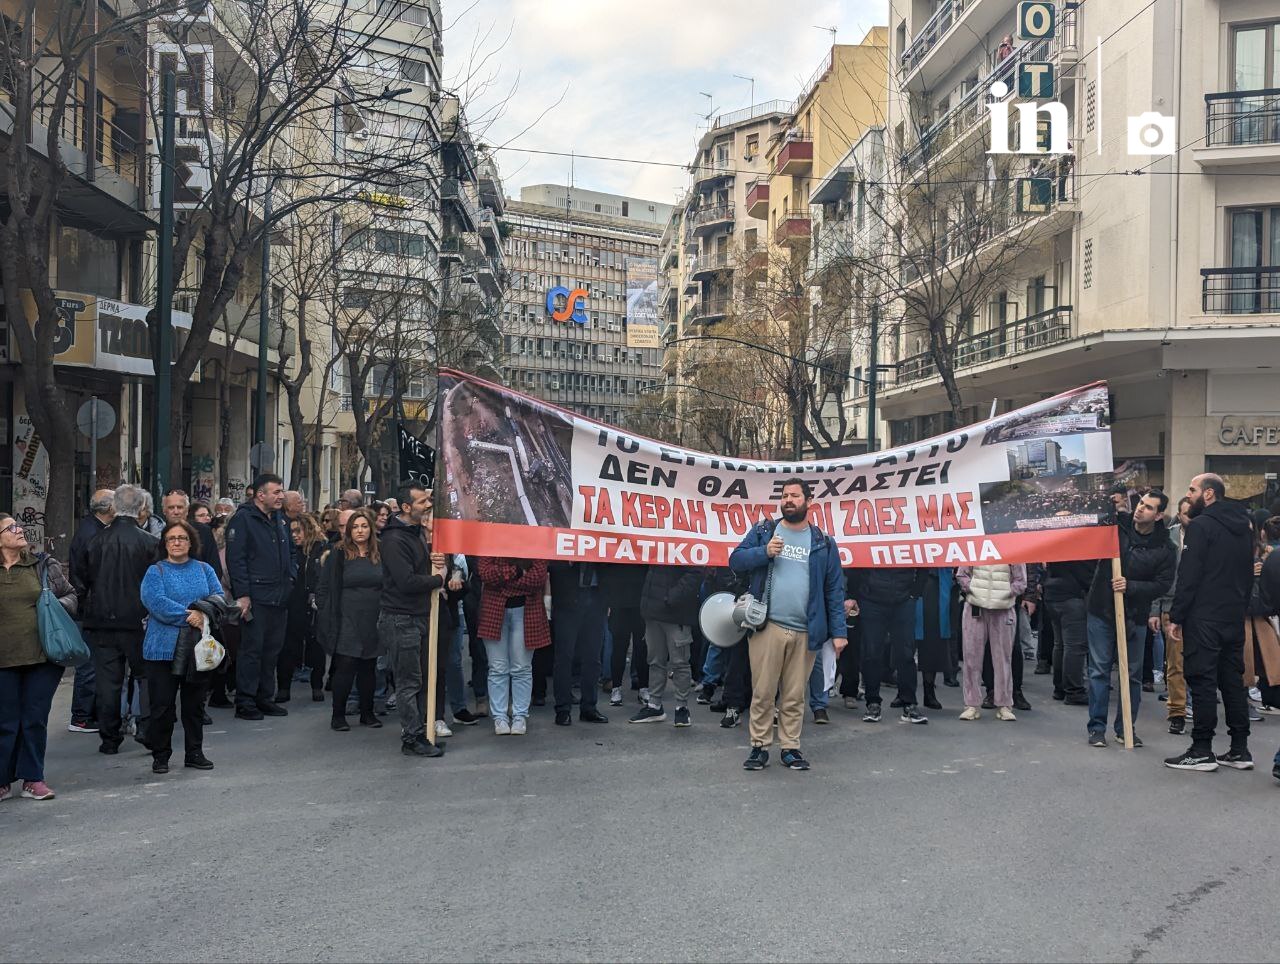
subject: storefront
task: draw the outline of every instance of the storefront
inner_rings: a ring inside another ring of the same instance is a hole
[[[1232,497],[1244,500],[1255,506],[1271,507],[1280,500],[1280,416],[1222,415],[1208,420],[1206,435],[1206,470],[1222,476]]]

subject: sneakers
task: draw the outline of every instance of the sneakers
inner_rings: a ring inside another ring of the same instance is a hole
[[[1265,703],[1261,703],[1258,707],[1259,712],[1265,715],[1280,715],[1280,708],[1271,706]]]
[[[638,696],[639,702],[643,704],[648,704],[650,701],[650,692],[648,687],[643,687],[639,689]]]
[[[708,683],[700,688],[695,701],[700,705],[709,705],[713,699],[716,687]]]
[[[753,771],[764,769],[768,764],[768,751],[762,747],[752,747],[749,756],[743,764],[744,770]]]
[[[1248,702],[1248,718],[1250,722],[1260,722],[1263,718],[1255,706],[1252,702]]]
[[[1168,718],[1168,733],[1175,735],[1182,735],[1185,731],[1186,722],[1184,717],[1178,716]]]
[[[395,711],[397,707],[397,702],[394,693],[389,693],[386,698],[384,704],[385,710],[389,712]]]
[[[496,736],[510,735],[512,731],[511,723],[505,717],[496,717],[494,720],[494,731]]]
[[[857,706],[857,700],[853,697],[845,696],[843,699],[843,704],[845,709],[856,710]]]
[[[429,742],[421,736],[412,741],[402,742],[402,753],[406,755],[413,755],[431,758],[437,758],[444,755],[444,749]]]
[[[99,727],[94,721],[88,720],[77,720],[73,719],[68,723],[67,728],[68,732],[91,733],[99,732]]]
[[[964,710],[959,715],[959,719],[963,721],[975,721],[981,718],[981,713],[979,707],[975,706],[966,706]]]
[[[627,721],[630,723],[654,723],[666,721],[667,716],[663,708],[645,704]]]
[[[453,719],[455,723],[467,726],[471,726],[475,725],[482,719],[488,716],[484,713],[472,713],[469,709],[465,708],[460,711],[453,713]]]
[[[1204,772],[1212,772],[1217,770],[1219,766],[1218,761],[1211,752],[1204,752],[1191,748],[1177,756],[1165,759],[1164,765],[1169,768],[1181,770]]]
[[[1088,740],[1088,744],[1092,747],[1106,747],[1107,743],[1105,738],[1105,734],[1101,731],[1095,731],[1089,733]]]
[[[623,697],[621,687],[613,687],[610,696],[610,706],[619,706],[623,705]]]
[[[908,705],[903,708],[902,713],[899,719],[899,723],[912,724],[927,724],[927,718],[919,712],[917,707],[913,705]]]
[[[998,721],[1016,721],[1016,716],[1012,711],[1011,707],[1002,706],[997,708],[995,716]]]
[[[1260,689],[1255,686],[1249,688],[1248,693],[1249,699],[1257,703],[1261,703],[1263,698]]]
[[[1218,755],[1216,759],[1220,765],[1239,770],[1252,770],[1254,766],[1253,758],[1248,750],[1237,750],[1233,749],[1226,753]]]
[[[791,770],[806,771],[810,769],[810,764],[803,757],[798,749],[785,749],[781,752],[780,759],[783,766]]]
[[[56,795],[52,789],[43,781],[24,781],[21,796],[25,798],[40,801],[53,799]]]
[[[0,803],[7,799],[12,795],[12,789],[11,785],[8,784],[4,785],[0,785]]]
[[[720,721],[721,728],[733,728],[739,726],[741,721],[741,711],[737,708],[733,707],[729,707],[725,709],[724,715]]]
[[[995,709],[995,706],[993,696],[990,692],[987,692],[984,697],[981,704],[981,709]]]
[[[1132,738],[1133,742],[1133,746],[1135,749],[1144,747],[1144,743],[1138,735],[1134,733]],[[1123,732],[1115,733],[1115,740],[1118,746],[1123,746]]]
[[[877,723],[881,721],[882,717],[882,709],[880,703],[868,703],[863,717],[863,722],[868,722]]]
[[[527,734],[527,722],[525,717],[517,717],[512,720],[510,727],[510,734],[522,736]]]
[[[453,732],[443,720],[435,720],[434,731],[437,739],[453,737]]]
[[[689,711],[687,707],[677,707],[674,713],[674,726],[679,727],[687,727],[691,726],[691,721]]]
[[[1038,660],[1034,671],[1034,675],[1049,675],[1051,672],[1051,663],[1047,660]]]
[[[184,760],[184,767],[204,771],[213,770],[215,765],[202,754],[198,756],[193,756]]]
[[[334,731],[343,732],[350,731],[351,728],[345,716],[346,715],[336,715],[331,718],[331,727]]]
[[[830,723],[828,712],[825,708],[818,708],[813,711],[813,720],[815,724],[828,724]]]

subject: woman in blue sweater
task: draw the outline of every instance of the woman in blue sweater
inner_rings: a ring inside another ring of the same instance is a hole
[[[195,682],[175,676],[172,671],[172,662],[179,634],[184,626],[203,628],[202,615],[188,608],[191,604],[210,595],[222,595],[223,589],[213,569],[207,564],[193,557],[199,552],[198,535],[187,521],[176,521],[165,526],[160,537],[161,560],[149,567],[142,581],[141,598],[149,614],[143,648],[151,708],[148,736],[153,755],[152,772],[159,774],[168,772],[177,697],[181,690],[186,767],[209,771],[214,766],[204,755],[202,745],[203,709],[209,674],[198,674]]]

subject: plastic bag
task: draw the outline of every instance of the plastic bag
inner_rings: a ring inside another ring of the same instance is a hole
[[[209,619],[206,615],[203,619],[203,636],[193,649],[193,658],[196,672],[207,672],[216,669],[222,662],[225,657],[225,649],[212,635]]]

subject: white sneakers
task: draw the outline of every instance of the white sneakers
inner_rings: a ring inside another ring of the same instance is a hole
[[[435,723],[435,734],[437,738],[448,738],[453,736],[453,732],[443,720],[437,720]]]
[[[1002,706],[997,708],[996,713],[996,719],[999,721],[1016,721],[1016,717],[1011,708],[1012,707]]]
[[[965,721],[975,721],[981,718],[980,708],[976,706],[966,706],[964,710],[959,716],[959,719]]]
[[[621,687],[613,687],[611,691],[610,700],[610,705],[614,707],[623,705],[623,697]]]
[[[512,731],[512,726],[505,717],[495,717],[494,722],[494,727],[495,735],[510,735]]]
[[[510,735],[525,735],[527,731],[527,725],[525,717],[516,717],[512,722],[510,726]]]

